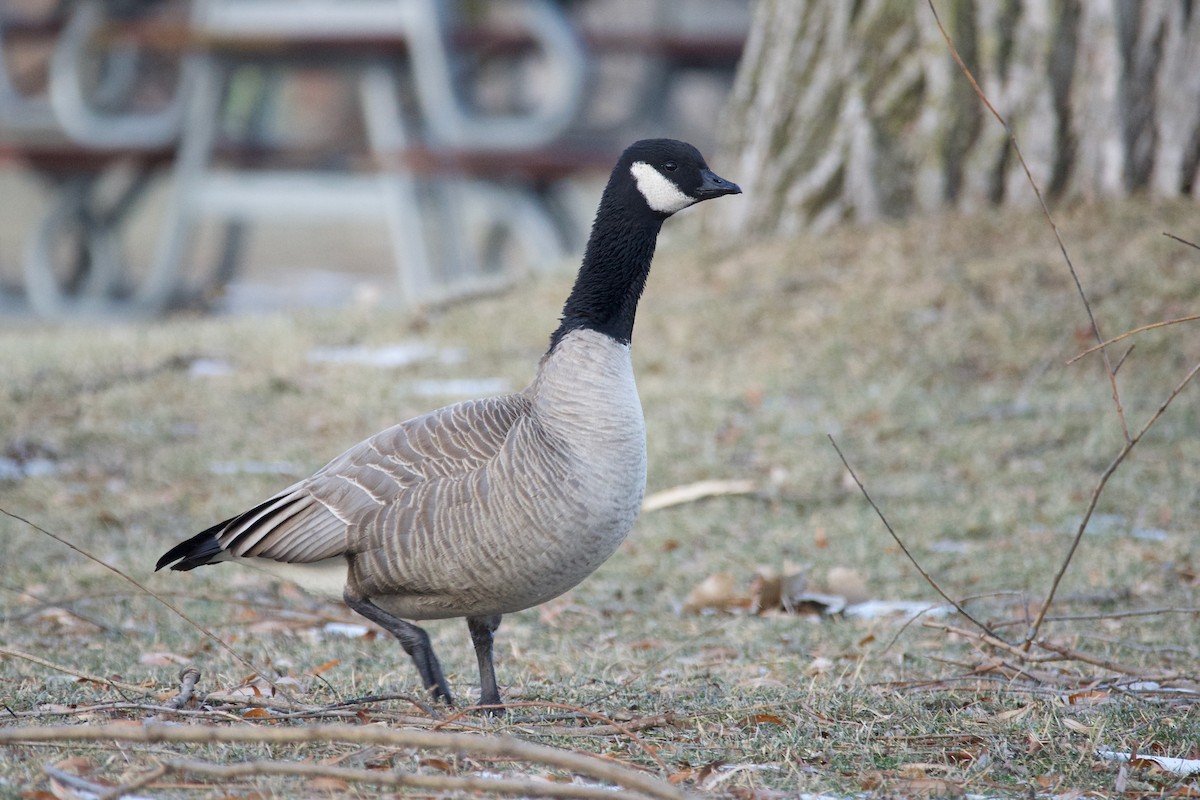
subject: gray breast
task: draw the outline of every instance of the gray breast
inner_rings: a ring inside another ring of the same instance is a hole
[[[427,476],[361,521],[351,560],[350,582],[381,606],[399,617],[414,619],[502,614],[537,605],[575,586],[614,553],[635,522],[644,495],[646,468],[645,427],[632,372],[629,348],[602,334],[581,329],[565,336],[541,364],[537,377],[526,390],[505,400],[512,417],[492,412],[508,430],[487,443],[460,443],[469,453],[481,455],[494,448],[475,468],[457,474]]]

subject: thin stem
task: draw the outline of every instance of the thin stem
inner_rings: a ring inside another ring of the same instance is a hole
[[[1026,634],[1024,644],[1026,650],[1036,637],[1044,619],[1057,592],[1060,583],[1076,551],[1100,497],[1110,477],[1151,427],[1163,414],[1174,399],[1191,381],[1200,369],[1200,363],[1197,363],[1174,389],[1136,435],[1130,439],[1102,474],[1093,491],[1086,511],[1073,539],[1066,558],[1055,576],[1050,589],[1042,603],[1035,621]]]
[[[979,621],[966,611],[959,602],[950,597],[920,564],[908,549],[905,544],[896,533],[883,513],[874,501],[840,449],[832,434],[827,434],[831,444],[863,495],[892,537],[905,555],[918,571],[940,596],[953,606],[960,614],[990,636],[996,636],[987,625]]]
[[[1149,324],[1130,330],[1094,346],[1071,358],[1066,364],[1071,365],[1090,354],[1124,339],[1146,331],[1186,322],[1200,320],[1200,314],[1197,314]]]
[[[1006,120],[991,103],[964,62],[943,25],[932,0],[927,0],[938,28],[960,69],[981,101],[1002,126],[1034,192],[1044,215],[1051,228],[1086,311],[1096,342],[1104,341],[1089,300],[1060,233],[1020,148],[1014,133]],[[1115,371],[1106,352],[1102,348],[1101,353],[1112,390],[1112,395],[1125,439],[1129,440],[1130,434],[1117,384]]]
[[[244,666],[264,678],[275,691],[291,701],[291,696],[281,688],[277,686],[267,673],[239,654],[228,644],[209,630],[195,621],[162,596],[147,587],[118,568],[109,564],[58,535],[21,516],[0,507],[0,513],[20,522],[49,537],[117,575],[157,601],[216,644]]]
[[[1163,235],[1176,241],[1198,250],[1200,250],[1200,245],[1188,240],[1167,232],[1163,232]]]

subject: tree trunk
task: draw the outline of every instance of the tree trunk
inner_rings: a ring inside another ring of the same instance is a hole
[[[722,132],[728,172],[748,190],[740,216],[723,220],[733,233],[784,232],[849,220],[867,220],[941,208],[967,209],[1036,202],[1004,131],[978,99],[952,57],[926,0],[759,0]],[[1184,0],[934,0],[944,26],[984,92],[1009,123],[1037,182],[1048,199],[1119,196],[1142,191],[1164,196],[1197,195],[1200,160],[1200,4]]]

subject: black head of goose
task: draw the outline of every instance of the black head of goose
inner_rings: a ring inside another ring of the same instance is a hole
[[[630,359],[630,343],[636,310],[663,222],[674,213],[703,200],[741,192],[738,186],[715,175],[695,147],[669,138],[634,142],[620,157],[605,188],[576,281],[532,383],[519,393],[455,404],[393,426],[356,445],[315,473],[258,505],[173,547],[158,560],[156,569],[186,570],[231,559],[251,559],[261,565],[341,563],[346,571],[342,597],[350,608],[394,634],[416,665],[427,692],[449,704],[452,696],[426,632],[409,621],[465,616],[477,655],[483,705],[500,705],[492,658],[492,639],[502,615],[538,605],[572,588],[607,560],[631,529],[644,496],[646,468],[645,429]]]

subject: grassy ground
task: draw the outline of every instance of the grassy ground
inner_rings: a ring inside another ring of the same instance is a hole
[[[1198,784],[1140,761],[1128,768],[1096,756],[1097,748],[1200,758],[1200,713],[1192,693],[1200,677],[1200,562],[1196,522],[1200,508],[1200,387],[1188,387],[1110,481],[1041,634],[1070,655],[1035,664],[981,642],[962,617],[816,618],[800,614],[684,611],[691,588],[715,573],[728,573],[737,593],[748,593],[756,573],[804,570],[818,589],[831,568],[852,568],[873,599],[937,600],[848,478],[825,434],[831,432],[909,549],[945,590],[1011,640],[1019,639],[1061,563],[1098,477],[1124,442],[1108,380],[1095,357],[1069,367],[1064,360],[1092,344],[1083,309],[1052,236],[1038,215],[1019,213],[947,217],[745,245],[718,242],[701,251],[664,242],[635,331],[635,357],[650,439],[650,492],[706,479],[752,479],[758,491],[647,512],[619,554],[563,600],[506,618],[498,639],[499,679],[510,701],[568,703],[634,726],[666,770],[629,735],[581,732],[561,710],[517,707],[503,723],[473,718],[455,724],[612,756],[703,794],[748,796],[805,791],[951,795],[1112,794],[1196,796]],[[370,433],[456,396],[426,396],[419,381],[485,377],[519,388],[531,375],[572,277],[542,277],[503,295],[424,314],[361,311],[248,318],[194,319],[101,328],[16,328],[0,331],[0,454],[47,470],[0,483],[0,505],[68,539],[167,596],[248,659],[291,675],[290,691],[307,704],[418,689],[411,663],[387,636],[344,638],[325,631],[328,621],[356,622],[349,613],[231,565],[169,575],[151,573],[155,558],[174,542],[265,497]],[[0,643],[65,668],[147,687],[141,698],[14,656],[0,658],[0,695],[6,727],[175,715],[96,708],[101,701],[155,702],[174,693],[179,660],[199,666],[203,692],[238,687],[249,670],[142,592],[30,527],[0,516]],[[1166,230],[1196,241],[1195,206],[1133,203],[1064,211],[1059,223],[1106,334],[1198,311],[1200,253],[1161,236]],[[446,762],[388,748],[231,746],[130,748],[79,744],[10,747],[0,753],[0,798],[47,786],[41,766],[80,755],[96,780],[129,781],[168,749],[223,763],[272,756],[452,774],[548,771],[463,757]],[[1196,322],[1140,335],[1118,375],[1128,426],[1136,431],[1200,356]],[[462,356],[391,369],[308,361],[313,348],[405,342],[461,350]],[[330,786],[262,777],[221,784],[176,776],[154,796],[308,796]],[[477,691],[466,626],[455,621],[428,626],[459,696]],[[400,700],[366,704],[363,719],[410,713]]]

